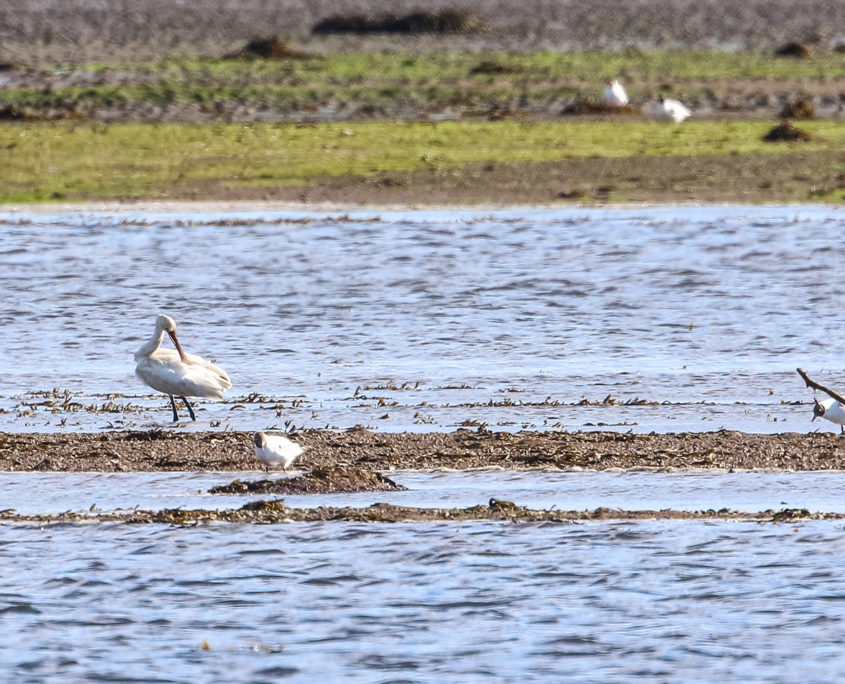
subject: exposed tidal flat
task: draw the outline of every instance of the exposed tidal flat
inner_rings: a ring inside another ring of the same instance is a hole
[[[837,425],[811,420],[813,395],[794,373],[798,366],[841,389],[839,240],[842,224],[842,54],[837,51],[842,2],[459,2],[480,15],[487,28],[473,35],[391,37],[315,35],[313,24],[343,6],[246,0],[208,13],[207,4],[45,2],[1,3],[2,221],[0,290],[0,612],[9,631],[0,664],[13,681],[696,681],[829,682],[842,672],[843,454]],[[175,316],[185,348],[217,361],[232,374],[234,389],[221,403],[197,402],[197,423],[170,423],[166,396],[152,394],[132,375],[132,358],[160,310]],[[259,471],[250,450],[252,430],[285,431],[309,448],[289,478]],[[621,77],[642,114],[564,115],[569,105],[597,100],[606,77]],[[223,59],[255,35],[256,28],[286,36],[298,57],[279,61]],[[396,489],[337,493],[318,489],[330,468],[396,481]],[[817,118],[793,122],[810,137],[793,143],[762,141],[788,105],[812,103]],[[681,99],[695,111],[680,127],[654,122],[648,107],[659,93]],[[773,57],[783,43],[810,40],[802,59]],[[365,2],[354,11],[407,11],[411,4]],[[612,202],[618,209],[572,207]]]

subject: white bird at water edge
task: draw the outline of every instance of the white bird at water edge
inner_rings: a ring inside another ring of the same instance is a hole
[[[260,462],[268,466],[281,465],[287,476],[287,470],[297,457],[304,453],[304,448],[284,436],[276,435],[268,435],[262,432],[258,432],[254,434],[255,456]]]
[[[191,420],[196,421],[194,412],[187,399],[188,396],[219,400],[223,398],[224,391],[232,386],[230,379],[226,372],[212,363],[197,355],[184,353],[176,335],[176,325],[174,319],[169,316],[162,314],[157,316],[154,334],[135,354],[136,366],[135,373],[145,384],[158,391],[168,394],[173,412],[173,422],[179,421],[174,396],[180,397],[189,411]],[[175,349],[166,349],[160,348],[165,331],[174,343]]]
[[[604,99],[606,104],[612,107],[622,107],[628,104],[629,100],[626,91],[619,81],[615,79],[607,82],[607,85],[604,91]]]
[[[820,402],[814,398],[814,406],[812,422],[817,418],[821,417],[834,423],[840,425],[841,434],[845,434],[845,409],[842,404],[832,398],[828,398]]]

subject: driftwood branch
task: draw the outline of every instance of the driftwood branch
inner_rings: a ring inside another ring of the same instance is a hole
[[[845,397],[838,393],[830,389],[811,379],[807,373],[807,372],[800,368],[795,369],[805,382],[807,386],[817,390],[823,391],[838,402],[845,405]]]

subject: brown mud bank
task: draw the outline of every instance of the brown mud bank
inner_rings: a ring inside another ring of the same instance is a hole
[[[783,509],[779,511],[743,512],[729,510],[681,511],[672,509],[627,511],[620,509],[600,508],[582,511],[537,510],[520,507],[511,502],[491,499],[488,505],[480,505],[462,509],[417,508],[378,503],[365,508],[338,507],[322,507],[307,509],[287,508],[282,500],[251,502],[238,509],[209,510],[203,509],[167,509],[159,511],[142,510],[120,511],[99,514],[67,512],[56,515],[21,515],[9,510],[0,512],[0,523],[46,524],[57,523],[125,523],[146,524],[153,523],[186,526],[215,523],[238,523],[265,524],[307,522],[450,522],[495,521],[517,523],[573,523],[595,521],[620,521],[673,520],[743,522],[792,522],[812,520],[845,520],[845,513],[814,513],[804,509]]]
[[[213,198],[219,201],[252,201],[348,205],[351,196],[358,205],[393,206],[440,206],[484,204],[493,205],[603,204],[609,201],[635,202],[778,203],[817,201],[829,196],[845,200],[845,152],[838,150],[808,152],[787,150],[764,154],[677,156],[640,156],[617,158],[572,159],[537,163],[477,163],[459,167],[384,172],[368,177],[348,174],[320,179],[310,185],[298,187],[232,187],[217,179],[166,188],[166,197],[173,199]]]
[[[485,429],[456,431],[449,433],[377,433],[358,427],[343,432],[304,430],[290,436],[308,449],[294,467],[303,470],[347,466],[375,471],[448,469],[465,470],[483,468],[522,469],[582,469],[597,470],[630,469],[678,470],[845,470],[845,439],[834,433],[749,434],[731,431],[666,434],[642,434],[603,432],[492,432]],[[0,471],[107,472],[160,471],[263,471],[253,456],[251,433],[231,432],[207,432],[185,433],[172,430],[89,433],[0,433]]]
[[[237,479],[228,484],[212,487],[208,493],[213,494],[306,494],[349,493],[383,491],[401,491],[407,489],[381,474],[365,469],[346,466],[338,467],[318,467],[309,472],[294,478],[247,480]]]

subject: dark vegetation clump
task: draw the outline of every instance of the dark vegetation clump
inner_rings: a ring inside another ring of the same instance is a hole
[[[297,59],[308,59],[314,56],[294,48],[288,40],[275,36],[253,38],[241,49],[224,57],[228,59],[270,59],[274,60]]]
[[[13,105],[9,104],[0,105],[0,121],[10,121],[21,120],[25,118],[25,115]]]
[[[806,97],[793,102],[789,102],[785,105],[780,114],[780,118],[785,119],[811,120],[816,118],[816,110],[812,101]]]
[[[476,33],[484,30],[485,26],[483,21],[473,13],[467,10],[447,10],[418,11],[402,16],[392,14],[376,15],[337,15],[328,17],[317,23],[311,31],[315,34],[346,33],[397,33],[406,34],[429,33]]]
[[[602,102],[580,99],[566,105],[561,111],[561,115],[592,115],[615,114],[624,114],[628,115],[641,114],[641,109],[629,105],[619,106],[615,106]]]
[[[808,141],[812,138],[810,134],[805,131],[794,126],[790,121],[785,120],[770,130],[762,139],[768,142],[793,141]]]
[[[506,65],[497,60],[484,60],[470,70],[469,75],[485,75],[508,74],[513,74],[518,73],[522,70],[516,67]]]
[[[796,42],[791,42],[782,46],[775,51],[776,56],[797,58],[798,59],[805,59],[810,57],[810,48],[806,45]]]
[[[294,478],[265,479],[252,481],[235,480],[227,485],[213,487],[209,490],[209,494],[245,494],[249,493],[300,494],[348,493],[370,491],[402,491],[404,487],[377,472],[364,469],[345,466],[330,466],[328,467],[316,467],[310,472]]]

